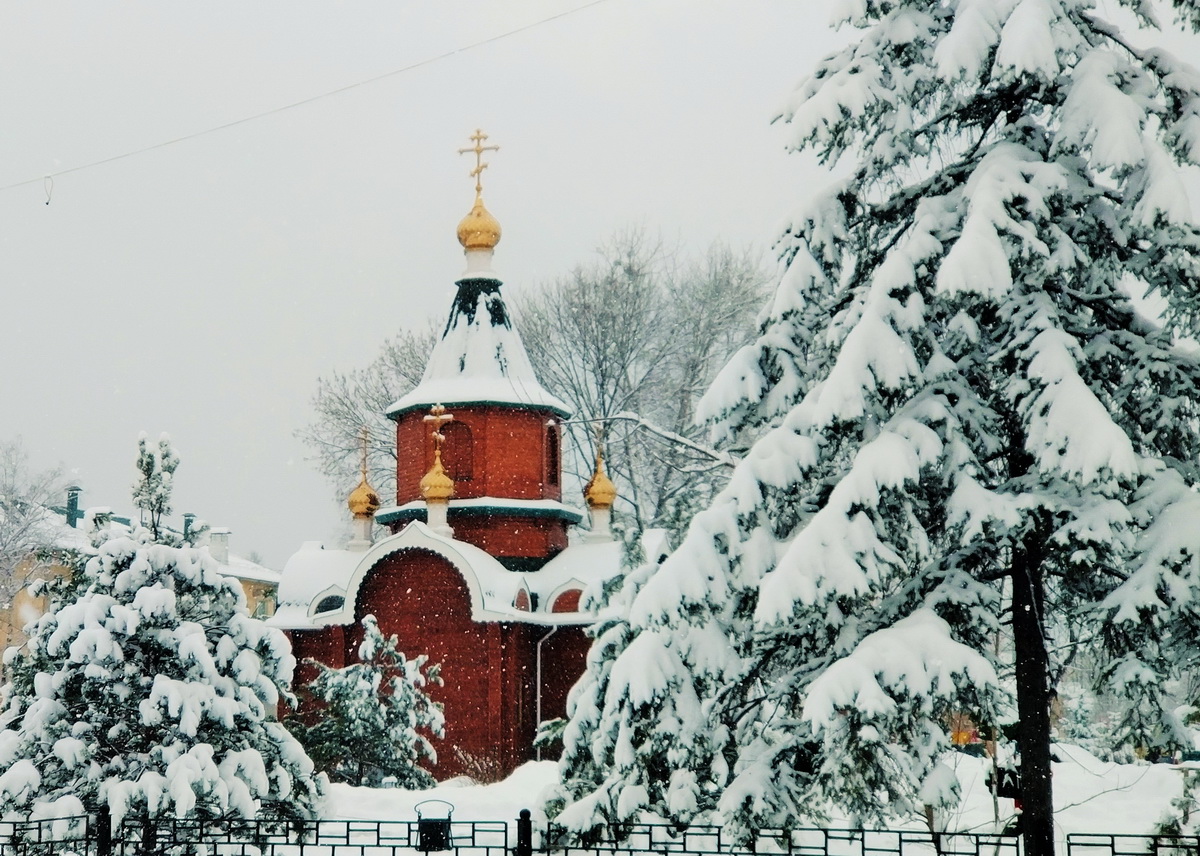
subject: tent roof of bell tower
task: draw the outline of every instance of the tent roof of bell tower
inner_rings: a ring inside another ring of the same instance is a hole
[[[406,412],[436,405],[492,404],[502,406],[546,410],[562,416],[571,414],[568,405],[545,389],[538,380],[519,334],[512,323],[501,293],[501,281],[492,270],[491,262],[495,241],[463,241],[461,224],[459,234],[467,261],[467,271],[457,282],[457,291],[444,332],[434,347],[421,382],[387,408],[386,414],[394,420]],[[481,206],[479,177],[485,165],[480,159],[482,151],[494,151],[499,147],[482,147],[482,141],[488,137],[479,130],[472,138],[474,148],[460,150],[476,154],[476,168],[471,174],[476,180],[476,206]]]

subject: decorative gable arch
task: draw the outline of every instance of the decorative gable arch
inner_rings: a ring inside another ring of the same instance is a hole
[[[437,555],[453,567],[462,578],[468,594],[472,618],[477,621],[511,620],[510,609],[519,584],[503,566],[478,548],[437,535],[420,522],[413,522],[396,534],[380,541],[364,552],[343,586],[332,586],[321,591],[310,605],[308,614],[312,615],[319,601],[332,594],[345,598],[341,608],[335,611],[322,611],[323,624],[349,625],[356,621],[355,610],[359,592],[364,580],[379,563],[394,554],[409,551],[422,551]],[[496,604],[502,604],[506,611],[497,611]]]

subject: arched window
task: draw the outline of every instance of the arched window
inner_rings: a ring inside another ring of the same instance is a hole
[[[442,461],[447,474],[455,481],[467,481],[473,479],[473,445],[472,432],[468,426],[460,422],[449,422],[440,429],[445,438],[442,447]]]
[[[546,438],[546,482],[550,485],[558,485],[560,478],[561,454],[559,429],[557,424],[552,424],[547,427]]]
[[[554,600],[550,611],[556,613],[561,613],[578,612],[581,595],[581,591],[577,589],[569,589],[559,594]]]
[[[340,609],[344,606],[344,598],[339,596],[331,595],[322,599],[318,604],[315,613],[319,614]]]

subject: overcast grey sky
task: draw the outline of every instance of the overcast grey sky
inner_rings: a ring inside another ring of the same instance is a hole
[[[174,2],[9,2],[0,11],[0,187],[37,179],[0,192],[0,283],[4,296],[0,348],[0,439],[21,436],[38,466],[62,464],[85,489],[83,503],[128,510],[136,434],[169,432],[184,459],[177,476],[176,507],[232,529],[234,552],[258,551],[276,568],[302,540],[334,538],[345,514],[292,432],[310,420],[309,404],[318,377],[368,363],[386,336],[446,312],[463,259],[453,231],[473,199],[468,159],[455,154],[478,125],[501,147],[486,175],[486,200],[505,229],[495,262],[511,293],[564,272],[624,225],[641,224],[696,252],[716,239],[768,249],[789,211],[822,176],[807,159],[783,153],[784,129],[769,124],[793,86],[837,39],[826,27],[830,3],[813,0],[525,0],[521,2]],[[53,179],[49,202],[42,176],[205,130],[402,69],[409,69],[285,111]],[[1178,38],[1172,46],[1200,57],[1200,41]]]

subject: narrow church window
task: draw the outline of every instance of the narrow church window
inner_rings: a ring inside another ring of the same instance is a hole
[[[550,485],[558,485],[560,477],[560,448],[558,428],[557,424],[553,424],[547,427],[546,452],[547,457],[546,466],[546,482]]]
[[[461,422],[449,422],[439,429],[445,438],[442,448],[443,465],[448,475],[455,481],[465,481],[473,479],[473,441],[471,429]]]

